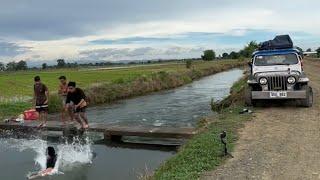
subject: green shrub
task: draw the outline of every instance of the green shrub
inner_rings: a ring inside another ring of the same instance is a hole
[[[192,67],[192,60],[186,60],[186,68],[189,69]]]
[[[61,97],[57,94],[51,94],[49,98],[49,113],[57,112],[61,111],[62,107],[62,101]]]

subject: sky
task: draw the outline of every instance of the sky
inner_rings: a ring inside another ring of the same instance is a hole
[[[0,0],[0,61],[5,63],[11,61],[25,60],[30,64],[48,62],[53,62],[57,59],[63,58],[69,61],[94,61],[145,60],[151,59],[196,58],[201,56],[203,49],[214,49],[218,54],[240,49],[247,43],[252,40],[259,42],[271,39],[276,35],[283,34],[289,34],[297,46],[314,49],[320,46],[320,13],[318,9],[320,5],[320,0],[307,0],[303,1],[289,0],[270,0],[266,1],[248,0],[235,1],[229,0],[100,0]]]

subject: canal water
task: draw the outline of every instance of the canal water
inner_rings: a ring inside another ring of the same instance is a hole
[[[90,121],[108,123],[125,124],[129,124],[161,126],[171,126],[187,127],[194,126],[199,118],[206,115],[211,112],[210,109],[210,102],[212,98],[214,101],[220,100],[229,95],[230,88],[233,84],[242,75],[243,71],[239,69],[232,69],[234,70],[227,71],[203,78],[185,86],[171,90],[164,91],[140,97],[122,101],[111,105],[91,108],[88,114]]]
[[[150,173],[164,161],[175,154],[174,149],[160,148],[161,149],[147,147],[133,146],[115,146],[93,143],[94,138],[89,135],[85,143],[76,139],[71,142],[44,140],[36,137],[25,139],[18,139],[8,136],[8,133],[15,133],[13,132],[6,132],[6,137],[0,137],[0,179],[4,179],[16,180],[25,179],[29,173],[45,168],[45,149],[48,145],[56,147],[58,157],[57,166],[55,174],[41,179],[82,180],[100,180],[109,179],[118,180],[137,179],[142,175]],[[173,126],[187,127],[194,126],[199,118],[207,115],[211,113],[210,108],[211,99],[218,100],[222,99],[228,95],[231,86],[235,82],[242,76],[243,71],[239,69],[234,69],[203,78],[188,85],[171,90],[155,93],[148,95],[120,101],[111,105],[101,106],[88,109],[88,115],[90,122],[119,123],[134,125]]]

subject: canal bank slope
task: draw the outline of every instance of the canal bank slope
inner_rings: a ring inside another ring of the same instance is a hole
[[[247,61],[231,60],[226,61],[216,61],[216,63],[200,62],[194,62],[194,65],[189,69],[182,71],[160,71],[153,73],[150,75],[145,75],[143,74],[135,79],[129,82],[118,81],[112,84],[108,83],[102,83],[98,85],[94,85],[84,90],[90,99],[90,104],[95,105],[107,103],[111,103],[118,100],[122,99],[126,99],[131,97],[145,95],[149,93],[164,90],[176,88],[189,83],[200,78],[230,69],[237,67],[244,66]],[[59,108],[57,109],[53,107],[54,101],[52,105],[53,110],[59,110]],[[59,100],[59,105],[61,104]]]
[[[314,105],[312,108],[290,107],[271,107],[257,108],[255,116],[251,121],[247,122],[240,132],[240,138],[233,153],[234,158],[226,160],[227,162],[214,171],[203,174],[203,179],[279,179],[320,179],[320,123],[319,119],[320,105],[320,78],[319,74],[320,64],[320,60],[307,60],[304,65],[305,70],[311,80],[311,84],[314,94]]]

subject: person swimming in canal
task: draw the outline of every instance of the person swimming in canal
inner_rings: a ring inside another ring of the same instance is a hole
[[[52,146],[48,146],[50,147],[47,147],[47,156],[46,165],[46,169],[42,170],[43,171],[38,172],[35,174],[29,176],[28,179],[34,179],[40,177],[46,176],[52,174],[54,169],[56,165],[57,157],[57,155],[54,148]]]

